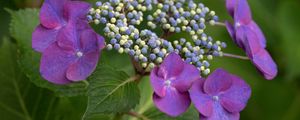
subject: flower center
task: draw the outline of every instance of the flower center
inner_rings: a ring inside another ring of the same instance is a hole
[[[76,52],[76,56],[80,58],[81,56],[82,58],[83,54],[81,51],[77,51],[79,52]]]
[[[236,27],[240,27],[241,25],[238,21],[235,25]]]
[[[171,81],[169,80],[167,80],[164,82],[165,86],[170,87],[171,85]]]
[[[219,100],[219,96],[214,96],[211,98],[215,101],[218,101]]]

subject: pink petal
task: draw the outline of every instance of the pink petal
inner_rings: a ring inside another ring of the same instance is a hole
[[[164,78],[161,78],[163,77],[158,75],[159,69],[158,67],[154,67],[156,68],[152,69],[150,76],[150,79],[151,85],[153,89],[156,94],[157,95],[161,97],[164,97],[166,94],[164,84],[165,81]]]
[[[264,76],[266,79],[270,80],[274,78],[275,76],[276,78],[277,72],[278,72],[276,63],[274,61],[270,55],[265,49],[261,49],[260,51],[253,55],[252,63],[253,61],[253,63],[257,68]]]
[[[70,65],[68,69],[67,70],[67,74],[66,74],[68,79],[72,81],[79,81],[84,80],[89,76],[90,76],[95,69],[98,62],[99,57],[100,53],[98,50],[94,50],[94,51],[84,54],[83,55],[82,57],[78,59],[78,61]]]
[[[164,78],[164,79],[168,79],[173,78],[180,74],[182,72],[184,65],[184,63],[182,59],[178,54],[174,53],[170,53],[164,60],[162,64],[160,66],[159,73],[162,73]]]
[[[213,73],[209,75],[207,79],[205,81],[204,85],[204,89],[205,93],[209,94],[210,95],[217,95],[221,92],[225,91],[230,88],[230,87],[232,84],[231,75],[227,72],[225,70],[218,68],[220,69],[216,69]]]
[[[67,52],[63,50],[61,50],[59,46],[55,43],[53,43],[43,52],[41,60],[40,68],[40,72],[42,76],[42,77],[51,82],[57,84],[66,84],[71,82],[66,77],[66,72],[69,65],[73,63],[75,59],[76,59],[74,55],[70,54]]]
[[[190,97],[197,110],[203,115],[207,117],[211,116],[213,111],[213,102],[211,98],[212,97],[204,93],[203,87],[204,83],[204,79],[197,79],[199,80],[195,81],[189,93],[190,93]]]
[[[174,81],[171,82],[173,82],[173,86],[179,91],[181,92],[185,92],[189,90],[193,82],[197,80],[198,79],[200,79],[200,71],[194,66],[190,64],[186,63],[184,63],[184,67],[181,69],[183,69],[181,73],[178,75],[176,77]]]
[[[56,41],[56,37],[58,33],[58,30],[54,29],[49,29],[44,27],[40,25],[35,29],[35,30],[32,35],[32,48],[37,51],[39,52],[43,52],[46,48],[54,42]]]
[[[239,23],[240,24],[245,25],[252,21],[251,11],[249,6],[247,0],[238,0],[238,2],[236,8],[234,12],[234,19],[235,23]]]
[[[154,93],[153,95],[153,99],[154,103],[159,110],[165,113],[170,116],[174,117],[178,116],[186,111],[190,105],[190,100],[188,92],[182,93],[173,88],[170,88],[166,90],[166,96],[162,97],[160,97]]]
[[[221,99],[220,101],[223,107],[228,111],[232,113],[237,113],[243,110],[246,106],[247,102],[251,95],[251,89],[250,87],[245,81],[238,77],[234,75],[231,75],[231,78],[233,82],[231,86],[228,90],[224,91],[222,95],[221,94]]]
[[[200,115],[200,119],[203,120],[239,120],[240,115],[238,114],[240,113],[231,113],[227,111],[217,102],[216,101],[213,105],[214,108],[213,111],[212,115],[208,117],[204,116],[201,113]]]
[[[55,28],[63,26],[64,23],[62,22],[64,21],[63,16],[63,5],[65,4],[66,0],[45,0],[41,8],[40,13],[40,19],[41,23],[44,27],[51,28]]]
[[[88,21],[86,20],[86,16],[89,10],[90,6],[87,2],[77,1],[67,1],[67,2],[64,6],[64,14],[66,19],[67,17],[68,22],[72,23],[76,23],[76,21],[80,19]]]

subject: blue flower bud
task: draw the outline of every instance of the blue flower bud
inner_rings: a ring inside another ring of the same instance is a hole
[[[113,38],[114,39],[111,39],[110,43],[114,45],[115,44],[117,43],[117,40]]]
[[[145,54],[147,53],[147,48],[142,48],[141,51],[144,55]]]
[[[115,44],[114,47],[116,50],[120,49],[120,44]]]
[[[134,56],[135,55],[135,51],[133,50],[131,50],[127,53],[131,56]]]
[[[192,59],[190,58],[186,58],[185,62],[188,63],[192,62]]]
[[[156,55],[154,54],[150,54],[149,57],[151,60],[155,60],[156,59]]]

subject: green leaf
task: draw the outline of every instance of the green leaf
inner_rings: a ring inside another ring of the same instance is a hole
[[[88,104],[86,112],[83,118],[87,118],[94,114],[103,113],[121,113],[126,112],[135,107],[139,102],[140,96],[140,92],[138,88],[137,84],[134,80],[139,79],[139,76],[129,77],[126,73],[122,71],[118,71],[114,68],[108,66],[100,65],[88,80],[89,80],[90,84],[88,88]]]
[[[19,56],[18,62],[22,70],[30,80],[32,82],[36,85],[40,87],[47,88],[57,93],[58,96],[73,96],[84,95],[86,92],[86,84],[82,83],[75,83],[68,85],[63,86],[50,83],[42,78],[40,75],[39,70],[39,63],[41,55],[33,50],[31,47],[31,37],[32,33],[37,25],[39,20],[38,17],[38,10],[36,9],[26,9],[17,11],[7,10],[11,15],[10,32],[12,37],[17,41],[17,45],[19,50]]]
[[[12,37],[18,41],[18,47],[20,47],[23,49],[31,49],[31,40],[32,32],[33,32],[35,28],[39,23],[38,13],[39,13],[38,9],[26,9],[17,11],[13,11],[8,9],[6,9],[11,15],[10,29],[10,33]]]

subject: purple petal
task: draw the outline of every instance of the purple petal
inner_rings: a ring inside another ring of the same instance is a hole
[[[251,95],[251,89],[250,87],[245,81],[238,77],[234,75],[231,75],[232,83],[231,87],[227,90],[222,93],[220,101],[223,107],[228,111],[232,113],[237,113],[243,110],[246,106],[247,102]]]
[[[40,13],[40,21],[43,26],[49,28],[55,28],[63,26],[64,22],[63,24],[63,7],[66,1],[67,0],[45,0],[41,8]]]
[[[39,52],[43,52],[49,45],[56,41],[56,37],[58,32],[58,30],[54,29],[49,29],[44,27],[40,25],[35,29],[35,30],[32,35],[32,48],[37,51]]]
[[[189,90],[192,84],[195,80],[200,79],[200,71],[194,66],[190,64],[186,63],[184,63],[184,67],[181,69],[183,69],[181,73],[177,76],[176,77],[174,81],[173,80],[173,85],[177,90],[181,92],[185,92]]]
[[[66,84],[71,82],[66,77],[66,71],[69,65],[73,63],[75,59],[76,59],[74,55],[70,54],[68,53],[71,53],[60,49],[60,47],[55,43],[54,43],[51,45],[43,52],[41,60],[40,69],[40,70],[42,77],[51,82],[57,84]]]
[[[274,78],[277,74],[278,70],[277,72],[277,66],[273,59],[272,58],[269,54],[265,49],[261,49],[258,53],[254,54],[253,57],[252,61],[253,63],[257,68],[264,76],[266,79],[270,80]]]
[[[250,8],[248,4],[247,0],[238,0],[238,2],[236,8],[234,12],[234,19],[235,23],[237,23],[245,25],[252,21],[251,12]]]
[[[237,3],[238,0],[226,0],[226,7],[229,14],[230,14],[233,18],[235,10]]]
[[[154,93],[153,95],[153,99],[154,103],[159,110],[165,113],[170,116],[174,117],[178,116],[186,111],[190,105],[191,102],[189,96],[188,92],[182,93],[181,93],[174,88],[168,88],[166,91],[166,96],[162,97],[160,97]]]
[[[200,115],[200,119],[203,120],[239,120],[240,115],[238,114],[240,113],[231,113],[225,110],[220,104],[221,103],[215,102],[213,105],[214,108],[211,116],[207,117],[202,115],[201,113]]]
[[[164,97],[166,95],[164,82],[165,82],[164,78],[163,77],[158,75],[159,69],[158,67],[154,67],[156,68],[152,69],[150,76],[150,79],[151,85],[153,89],[156,94],[157,95],[161,97]]]
[[[86,16],[90,7],[90,5],[88,3],[80,1],[67,1],[67,2],[64,6],[65,17],[69,20],[67,21],[73,23],[76,21],[80,19],[82,19],[86,20]]]
[[[260,44],[263,48],[266,48],[266,40],[264,35],[259,26],[253,21],[248,25],[248,26],[250,30],[251,30],[255,33],[258,38],[258,40]]]
[[[235,39],[235,30],[233,25],[227,21],[225,21],[226,26],[227,30],[229,33],[231,37],[231,38]]]
[[[100,36],[91,29],[87,29],[87,30],[82,31],[80,37],[80,45],[81,49],[85,51],[86,52],[95,50],[99,50],[103,48],[104,48],[105,43],[104,42],[104,38]]]
[[[175,53],[170,53],[164,60],[162,64],[160,65],[159,74],[162,74],[164,78],[164,79],[168,79],[173,78],[180,74],[182,72],[184,65],[184,63],[179,55]]]
[[[242,41],[243,40],[239,40],[243,42],[243,48],[246,52],[248,56],[259,71],[263,74],[266,79],[270,80],[274,78],[277,74],[277,65],[269,54],[262,46],[261,40],[259,40],[258,36],[255,31],[253,31],[247,27],[243,26],[238,29],[241,29],[243,28],[243,35],[239,34],[240,30],[237,33],[237,38],[241,39],[245,39]],[[244,37],[245,38],[240,38],[240,36]],[[246,32],[246,38],[244,35]]]
[[[76,51],[77,48],[78,50],[80,46],[79,45],[79,35],[80,31],[76,30],[76,26],[75,26],[71,24],[69,24],[60,31],[57,36],[57,41],[58,45],[62,48],[60,49],[71,50]]]
[[[99,57],[100,53],[98,50],[94,50],[94,51],[84,54],[78,61],[70,65],[67,71],[67,78],[72,81],[78,81],[85,80],[87,77],[91,75],[91,74],[95,69],[98,62]]]
[[[198,80],[194,82],[191,89],[189,93],[190,93],[190,97],[197,110],[203,115],[207,117],[211,116],[213,111],[213,102],[210,96],[204,93],[203,87],[204,83],[204,79],[198,79]]]
[[[243,40],[244,50],[246,51],[249,58],[253,58],[253,55],[259,52],[260,52],[261,49],[264,49],[261,45],[257,36],[254,31],[251,30],[247,27],[245,27],[245,32],[246,36],[244,42]]]
[[[209,94],[210,95],[217,95],[221,92],[225,91],[230,88],[230,87],[232,84],[231,75],[227,72],[225,70],[218,68],[220,69],[216,69],[213,73],[209,75],[207,79],[205,81],[204,85],[204,89],[205,93]]]
[[[247,33],[247,28],[244,26],[239,26],[241,27],[237,27],[236,30],[235,36],[236,40],[235,38],[235,43],[241,48],[245,50],[245,45],[244,45],[247,38],[246,34],[247,35],[246,31]]]
[[[98,33],[97,35],[98,45],[99,49],[104,49],[105,47],[105,41],[104,37],[99,35]]]

